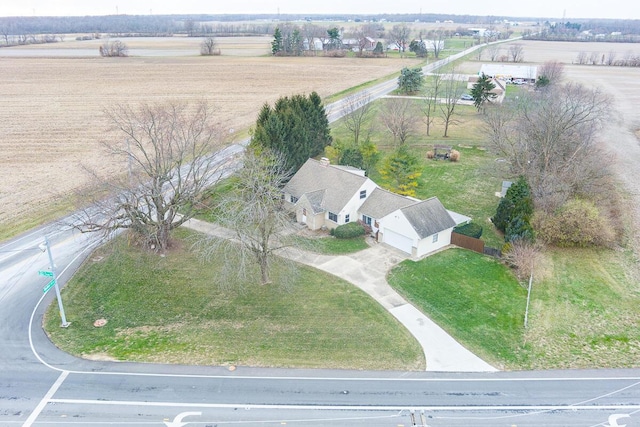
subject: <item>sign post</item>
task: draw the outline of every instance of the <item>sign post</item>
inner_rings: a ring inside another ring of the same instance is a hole
[[[56,292],[56,296],[59,308],[61,319],[61,327],[65,328],[69,326],[69,322],[67,322],[62,301],[58,284],[55,271],[55,266],[52,255],[48,239],[48,238],[45,234],[45,247],[48,254],[49,261],[50,265],[50,271],[39,271],[38,274],[45,277],[50,277],[53,279],[42,289],[45,293],[54,286]]]

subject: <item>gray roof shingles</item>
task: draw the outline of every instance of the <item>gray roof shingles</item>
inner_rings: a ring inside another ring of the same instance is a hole
[[[341,211],[347,203],[362,186],[368,178],[331,165],[322,165],[319,161],[312,159],[308,159],[304,164],[285,186],[284,191],[298,198],[306,194],[312,204],[318,205],[318,190],[326,190],[322,202],[322,208],[337,213]]]
[[[419,202],[380,188],[375,188],[360,208],[359,212],[367,216],[375,219],[379,219],[399,209]]]
[[[440,201],[435,197],[428,199],[400,209],[418,234],[421,239],[455,226],[455,222],[451,217]]]

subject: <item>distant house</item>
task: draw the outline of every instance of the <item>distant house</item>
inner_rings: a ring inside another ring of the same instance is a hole
[[[504,81],[511,81],[520,80],[524,82],[533,83],[537,80],[537,66],[500,64],[483,64],[478,74],[479,75],[485,74],[487,76]]]
[[[496,95],[492,102],[499,103],[503,101],[506,92],[505,81],[503,80],[492,77],[491,80],[495,87],[489,92]],[[467,84],[467,89],[472,89],[473,87],[478,81],[480,77],[476,76],[471,76],[473,77],[469,77]]]
[[[446,210],[439,200],[435,197],[423,201],[399,195],[380,188],[359,169],[343,166],[331,165],[327,159],[320,161],[309,159],[291,179],[284,188],[284,201],[295,213],[297,222],[306,224],[309,229],[332,228],[354,221],[359,221],[370,227],[377,241],[387,244],[415,257],[420,257],[450,244],[453,227],[467,221],[471,218]]]

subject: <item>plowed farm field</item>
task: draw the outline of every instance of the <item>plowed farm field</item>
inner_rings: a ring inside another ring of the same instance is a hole
[[[281,96],[317,91],[323,98],[360,84],[397,72],[403,67],[416,64],[415,59],[295,58],[226,56],[144,57],[112,58],[10,57],[0,58],[0,161],[2,176],[0,183],[0,236],[6,235],[6,230],[35,225],[52,218],[71,208],[70,200],[76,190],[90,183],[82,165],[108,173],[119,173],[124,165],[116,165],[103,155],[99,142],[105,138],[107,125],[103,112],[105,108],[117,104],[134,104],[147,102],[207,100],[215,108],[231,142],[247,135],[246,131],[255,121],[259,110],[264,103],[272,103]]]

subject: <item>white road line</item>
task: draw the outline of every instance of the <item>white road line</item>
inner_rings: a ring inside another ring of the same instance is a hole
[[[449,411],[492,411],[496,410],[509,411],[515,411],[530,410],[534,411],[565,410],[573,411],[578,410],[603,410],[640,409],[640,404],[630,405],[582,405],[578,406],[568,405],[507,405],[449,406],[398,405],[394,406],[384,405],[312,405],[278,404],[214,403],[166,402],[132,401],[117,401],[70,399],[50,399],[48,402],[62,404],[132,406],[194,408],[235,408],[258,409],[290,409],[313,410],[341,410],[394,411],[402,410]]]
[[[23,425],[23,427],[30,427],[36,420],[46,405],[48,403],[52,401],[51,399],[58,389],[62,384],[67,377],[69,373],[68,371],[62,371],[62,372],[56,381],[51,387]]]

